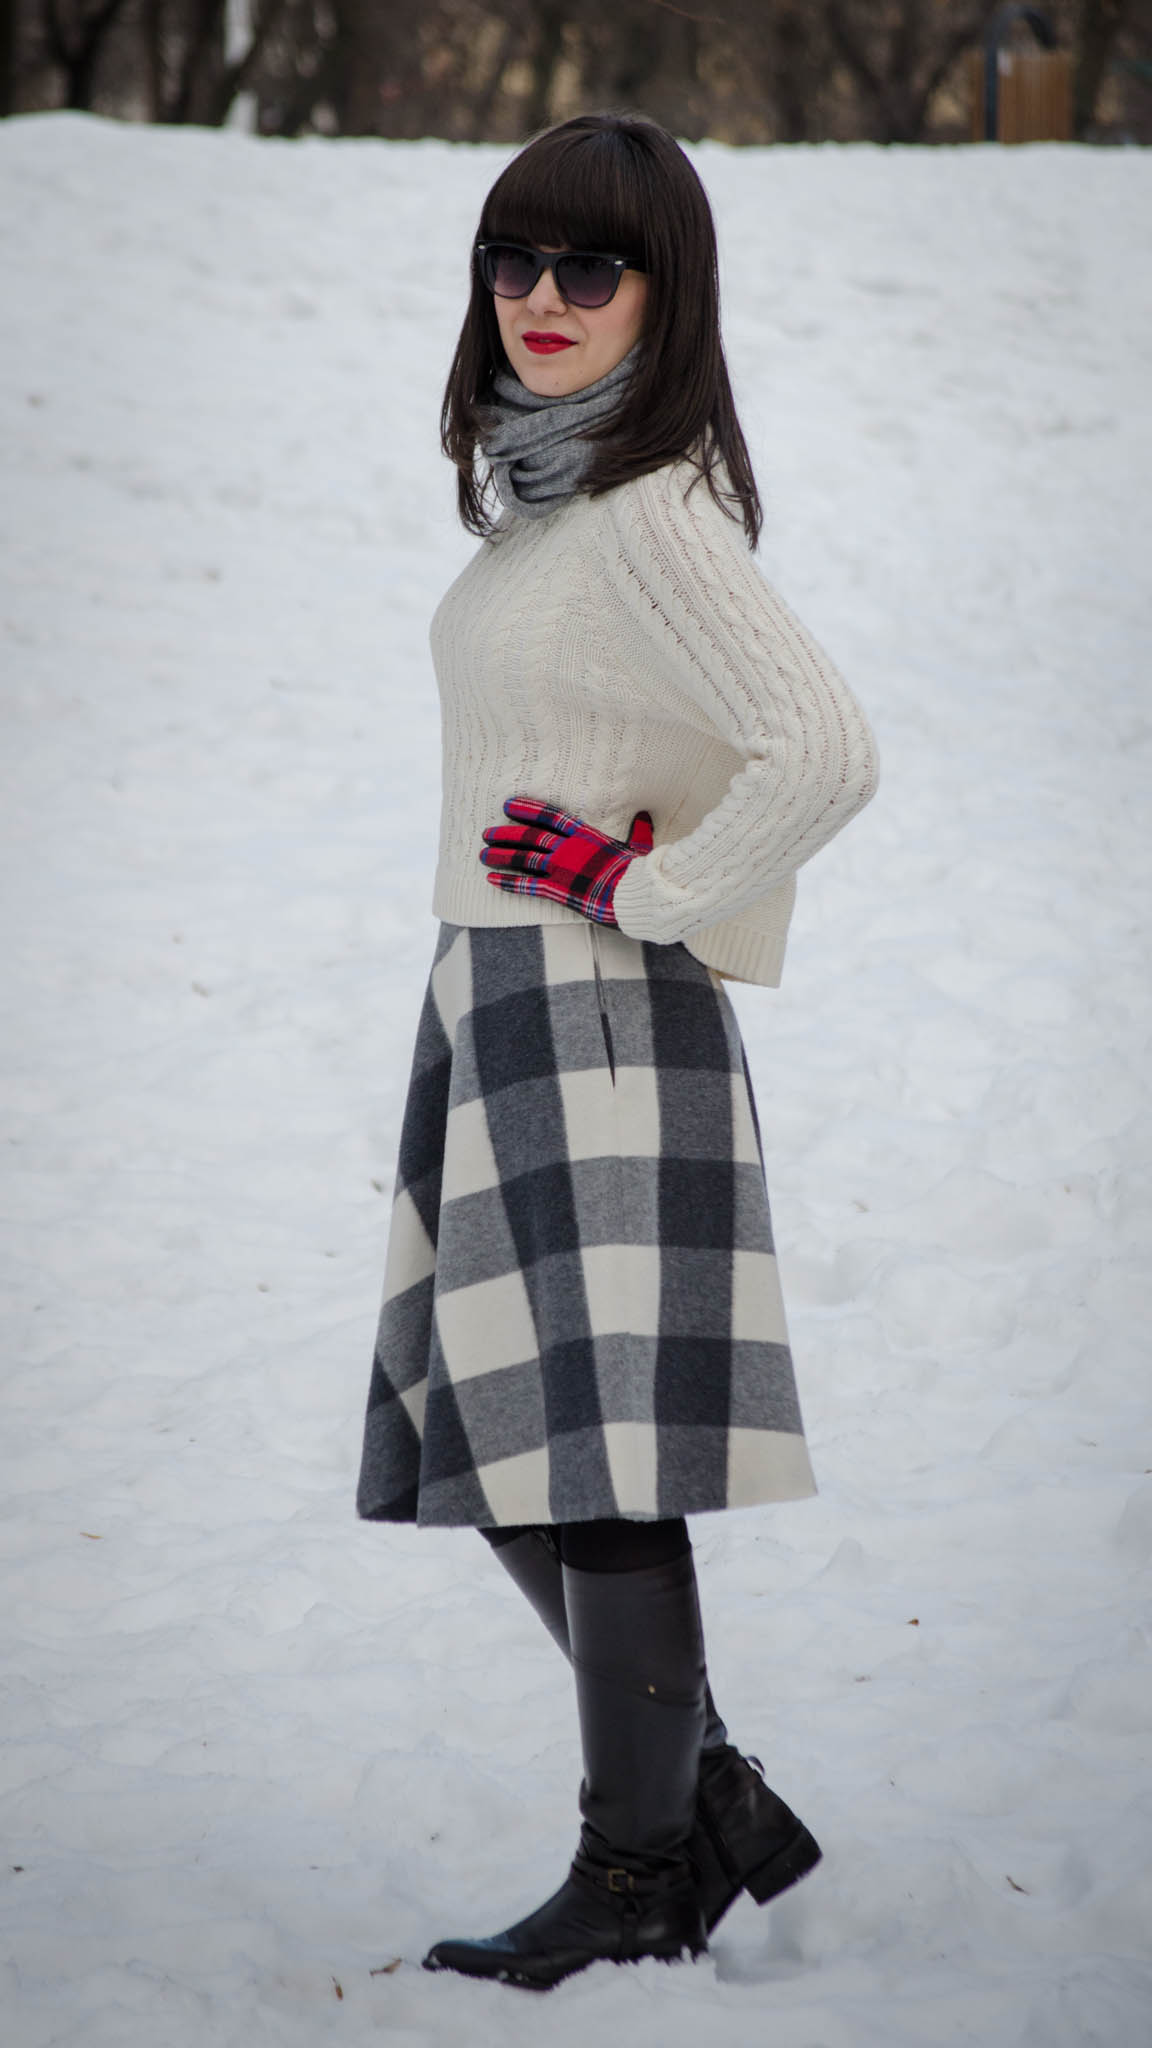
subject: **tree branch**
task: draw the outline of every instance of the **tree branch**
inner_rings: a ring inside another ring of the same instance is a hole
[[[51,52],[63,66],[70,70],[83,67],[90,63],[100,42],[118,14],[126,4],[126,0],[101,0],[94,13],[88,17],[81,8],[74,39],[66,34],[59,0],[51,0],[47,22]]]
[[[50,0],[45,23],[49,52],[54,63],[65,72],[67,81],[67,107],[74,110],[88,110],[91,102],[93,73],[103,40],[128,0],[103,0],[92,15],[86,15],[81,7],[74,35],[66,32],[59,0]]]
[[[881,98],[883,91],[883,80],[872,68],[862,47],[849,25],[839,0],[827,0],[826,17],[829,30],[845,62],[858,81],[873,98]]]
[[[246,52],[233,63],[224,67],[213,97],[213,117],[210,125],[221,126],[236,98],[247,89],[256,73],[271,38],[289,11],[291,0],[271,0],[262,10],[252,30],[252,39]]]
[[[165,119],[174,125],[186,124],[191,120],[206,96],[200,90],[214,45],[219,47],[222,41],[225,0],[202,0],[198,10],[198,24],[189,47],[186,51],[178,88],[166,111]]]
[[[982,4],[975,7],[965,21],[957,25],[941,45],[938,55],[930,67],[924,86],[925,102],[930,99],[962,52],[978,42],[987,23],[999,4],[999,0],[982,0]]]

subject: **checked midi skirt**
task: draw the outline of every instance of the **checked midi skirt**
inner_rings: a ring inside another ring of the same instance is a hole
[[[380,1322],[369,1395],[357,1509],[367,1519],[478,1527],[616,1517],[668,1517],[808,1495],[815,1490],[803,1434],[776,1266],[757,1123],[738,1024],[721,982],[680,944],[660,947],[584,921],[531,927],[441,928],[419,1028],[403,1125]]]

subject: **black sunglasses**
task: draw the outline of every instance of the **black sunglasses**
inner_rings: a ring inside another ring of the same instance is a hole
[[[528,296],[545,270],[551,268],[557,289],[568,304],[584,309],[600,308],[613,299],[625,269],[643,270],[641,264],[620,256],[571,250],[550,253],[519,244],[499,242],[477,242],[475,250],[481,278],[487,289],[502,298],[517,299]]]

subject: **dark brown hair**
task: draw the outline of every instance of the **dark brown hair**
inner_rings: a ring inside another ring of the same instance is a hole
[[[716,238],[709,201],[691,164],[669,132],[645,117],[601,113],[581,115],[540,133],[500,175],[483,204],[477,238],[589,249],[630,257],[648,273],[648,291],[636,373],[620,411],[588,433],[596,449],[582,489],[598,494],[684,456],[693,461],[719,506],[744,525],[751,546],[757,541],[763,516],[747,448],[737,417],[720,334]],[[468,530],[486,537],[493,530],[486,485],[477,478],[482,416],[496,370],[508,368],[490,292],[482,284],[473,254],[470,299],[445,391],[441,419],[442,448],[457,469],[459,515]]]

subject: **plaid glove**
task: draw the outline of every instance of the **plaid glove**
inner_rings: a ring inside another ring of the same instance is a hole
[[[480,853],[480,862],[497,871],[488,875],[489,883],[508,892],[549,897],[566,905],[593,921],[615,925],[614,891],[633,858],[650,853],[653,842],[652,820],[647,812],[638,812],[632,821],[627,842],[621,842],[562,811],[531,800],[511,799],[503,807],[512,824],[489,827],[483,834],[486,849]]]

